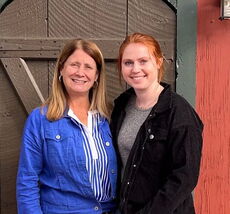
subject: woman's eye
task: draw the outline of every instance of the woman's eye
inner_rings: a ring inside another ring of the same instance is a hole
[[[127,66],[132,65],[134,63],[131,61],[126,61],[123,63]]]
[[[146,63],[148,61],[146,60],[141,60],[140,63],[142,65]]]
[[[90,65],[85,65],[85,69],[89,70],[90,68],[90,70],[93,69]]]
[[[71,66],[74,67],[79,67],[79,64],[77,63],[71,63]]]

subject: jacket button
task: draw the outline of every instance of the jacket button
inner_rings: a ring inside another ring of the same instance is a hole
[[[56,135],[55,139],[56,138],[58,140],[62,137],[60,135]]]
[[[134,164],[133,166],[135,169],[136,165],[136,164]]]
[[[107,141],[105,144],[107,145],[105,146],[110,146],[110,142]]]
[[[151,131],[151,129],[148,129],[148,133],[152,132]]]
[[[131,182],[127,182],[127,185],[131,184],[129,183]]]
[[[100,207],[96,206],[95,205],[94,210],[98,210],[99,208]]]
[[[154,135],[152,133],[149,137],[149,139],[154,139]]]
[[[114,174],[115,172],[114,168],[113,170],[112,168],[111,173]]]

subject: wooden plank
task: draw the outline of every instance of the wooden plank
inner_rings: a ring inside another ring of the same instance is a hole
[[[33,110],[32,109],[44,102],[44,98],[38,87],[34,78],[24,60],[20,58],[12,58],[14,59],[6,58],[2,58],[1,60],[7,73],[9,76],[19,96],[28,114],[29,113]]]
[[[136,32],[137,31],[153,35],[158,41],[160,39],[165,40],[175,38],[176,34],[176,16],[175,12],[171,10],[167,4],[164,1],[160,0],[153,0],[155,1],[149,0],[139,1],[133,0],[129,0],[128,3],[128,33]]]
[[[55,51],[4,51],[0,52],[0,58],[16,58],[33,59],[53,59],[57,58],[58,54],[59,54],[59,50]]]
[[[106,63],[107,67],[107,71],[106,73],[107,81],[106,86],[107,84],[107,91],[108,101],[111,103],[113,103],[114,99],[122,92],[123,92],[125,88],[126,87],[122,88],[119,82],[118,71],[117,73],[116,63],[112,62],[108,62]],[[124,85],[125,87],[125,84]]]
[[[16,202],[15,195],[15,185],[19,152],[20,148],[20,141],[24,122],[26,118],[26,114],[25,109],[18,98],[17,93],[12,86],[12,85],[1,62],[0,65],[0,140],[0,178],[1,210],[0,214],[16,214],[17,212]]]
[[[48,70],[49,70],[48,75],[49,77],[48,78],[49,82],[48,80],[48,86],[50,92],[52,89],[52,85],[54,73],[55,67],[56,62],[54,61],[49,61],[48,66]]]
[[[57,39],[52,38],[48,39],[44,38],[36,39],[31,38],[25,39],[16,38],[12,39],[6,38],[4,39],[0,39],[0,58],[5,58],[9,57],[16,58],[20,57],[34,59],[32,58],[41,59],[56,59],[59,54],[61,49],[65,43],[70,40],[75,38]],[[87,38],[94,42],[98,45],[106,59],[112,59],[117,58],[118,53],[118,49],[121,43],[121,39],[93,39]]]
[[[18,36],[27,37],[32,37],[47,36],[47,0],[15,0],[1,13],[0,24],[0,33],[1,37],[20,37]]]
[[[9,50],[16,51],[24,50],[31,51],[36,51],[41,50],[41,51],[45,50],[46,51],[51,50],[56,51],[54,50],[59,50],[68,39],[72,39],[70,38],[46,38],[42,37],[38,38],[29,37],[25,39],[26,38],[19,38],[21,37],[13,38],[9,38],[5,37],[0,39],[0,49],[1,51],[5,51]]]
[[[64,39],[45,39],[47,38],[41,39],[8,39],[0,39],[0,58],[9,58],[7,57],[18,58],[43,59],[56,59],[60,52],[60,50],[67,41],[74,38]],[[94,42],[98,45],[101,50],[103,54],[105,59],[116,59],[118,55],[118,50],[120,45],[124,38],[122,39],[108,39],[104,40],[96,39],[89,39]],[[175,53],[174,49],[175,45],[175,39],[159,39],[160,44],[166,58],[168,59],[172,59],[175,57]]]
[[[48,97],[48,74],[49,70],[48,69],[48,62],[50,61],[46,60],[42,59],[43,60],[34,59],[30,60],[28,59],[24,61],[26,62],[26,63],[33,76],[36,81],[36,83],[42,94],[45,99]],[[56,59],[55,60],[56,62]]]
[[[118,39],[123,38],[126,34],[126,7],[127,1],[121,0],[112,0],[114,1],[102,0],[93,1],[91,0],[75,0],[63,1],[49,0],[48,15],[49,13],[49,37],[71,37],[94,38],[105,39],[109,38]]]

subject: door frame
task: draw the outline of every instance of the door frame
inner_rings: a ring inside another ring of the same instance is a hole
[[[196,90],[196,54],[197,32],[197,0],[191,0],[187,1],[181,0],[163,0],[171,6],[177,14],[177,39],[176,44],[177,49],[176,56],[176,67],[177,77],[175,82],[176,84],[176,91],[188,100],[191,105],[195,106]]]

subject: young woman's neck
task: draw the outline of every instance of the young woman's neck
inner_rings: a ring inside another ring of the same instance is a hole
[[[136,103],[137,107],[142,109],[146,109],[155,105],[157,102],[160,94],[163,89],[163,87],[157,82],[150,87],[146,90],[135,90],[136,96]]]

